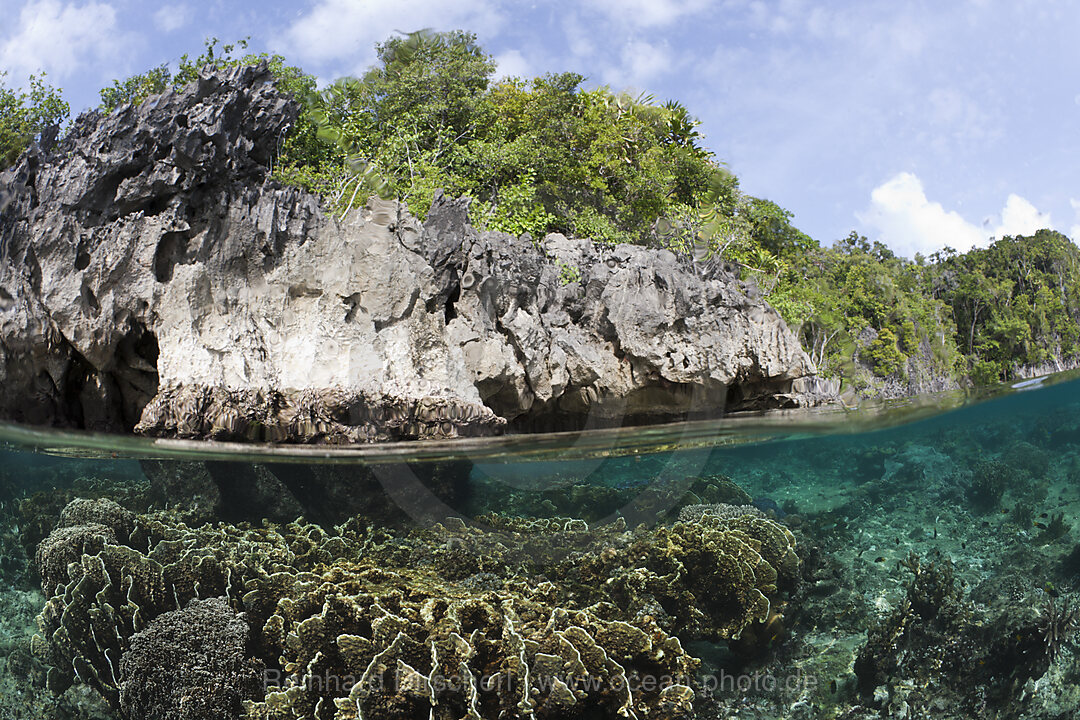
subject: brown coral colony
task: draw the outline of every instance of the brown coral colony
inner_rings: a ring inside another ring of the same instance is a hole
[[[167,512],[135,516],[109,500],[76,500],[65,508],[59,526],[39,545],[38,560],[48,598],[33,645],[34,656],[50,666],[48,682],[55,692],[78,680],[89,684],[129,717],[153,717],[160,705],[197,689],[205,707],[243,709],[251,718],[450,718],[606,716],[663,718],[692,717],[698,661],[683,645],[698,638],[736,639],[752,625],[769,634],[780,587],[792,584],[799,564],[792,532],[749,507],[737,512],[730,505],[658,528],[627,529],[622,522],[591,529],[583,522],[486,516],[483,530],[460,521],[396,533],[352,521],[331,531],[302,522],[245,529],[226,525],[189,527]],[[165,647],[184,674],[152,699],[138,679],[162,674],[147,648]],[[193,643],[182,622],[203,624],[211,645]]]

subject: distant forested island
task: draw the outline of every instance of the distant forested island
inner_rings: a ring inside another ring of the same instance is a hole
[[[272,174],[280,181],[318,192],[329,209],[342,214],[374,194],[402,199],[417,216],[425,215],[437,189],[472,198],[471,220],[476,227],[541,238],[552,231],[608,244],[627,243],[665,248],[708,272],[720,265],[752,282],[795,332],[823,376],[838,378],[857,393],[899,395],[971,383],[978,385],[1080,364],[1080,251],[1069,238],[1051,230],[998,239],[988,247],[962,253],[946,248],[928,257],[903,258],[855,233],[826,245],[795,228],[791,213],[774,203],[741,192],[737,177],[706,148],[695,117],[679,101],[585,87],[586,78],[572,71],[533,78],[495,79],[496,64],[469,32],[419,32],[391,38],[377,46],[378,62],[361,78],[343,78],[320,90],[315,79],[277,54],[246,54],[246,41],[226,46],[211,39],[198,57],[183,56],[175,73],[165,64],[101,89],[101,113],[196,80],[200,68],[269,62],[279,88],[296,98],[306,110],[280,139]],[[71,114],[60,90],[33,76],[27,92],[8,90],[0,73],[0,166],[9,168],[32,141],[45,141]],[[565,282],[576,280],[578,268],[562,267]]]

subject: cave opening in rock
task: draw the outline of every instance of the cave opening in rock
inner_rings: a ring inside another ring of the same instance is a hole
[[[461,293],[461,289],[460,284],[455,284],[446,300],[445,309],[445,321],[448,325],[449,322],[457,317],[455,306],[455,303],[460,299]]]
[[[130,330],[121,341],[117,349],[116,365],[111,374],[120,393],[120,419],[126,431],[131,432],[139,421],[144,408],[157,393],[159,381],[157,366],[159,348],[156,335],[147,328],[141,320],[130,320]]]

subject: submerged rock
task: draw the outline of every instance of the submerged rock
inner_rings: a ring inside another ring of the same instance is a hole
[[[347,465],[259,464],[219,461],[195,461],[183,462],[143,460],[140,465],[151,482],[151,493],[158,506],[172,508],[190,524],[219,520],[259,522],[264,519],[287,522],[300,516],[328,527],[360,514],[386,526],[399,526],[409,521],[430,524],[444,518],[449,509],[470,494],[469,479],[472,464],[467,461],[373,465]]]
[[[317,197],[269,179],[276,147],[299,108],[275,89],[265,65],[202,74],[194,84],[105,114],[85,113],[51,151],[34,147],[0,177],[6,207],[0,221],[0,417],[11,420],[167,436],[255,441],[352,442],[484,435],[510,428],[526,430],[673,419],[729,409],[806,403],[813,366],[779,315],[748,287],[726,273],[706,277],[668,251],[625,245],[606,247],[553,234],[539,242],[474,229],[467,221],[467,203],[437,196],[423,225],[397,203],[376,200],[340,219],[324,214]]]

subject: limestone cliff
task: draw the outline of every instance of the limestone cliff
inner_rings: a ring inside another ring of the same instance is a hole
[[[502,431],[663,420],[736,408],[790,405],[806,401],[791,386],[815,370],[779,316],[749,287],[722,272],[706,277],[670,252],[633,246],[604,247],[554,234],[539,241],[477,230],[468,224],[466,202],[438,197],[423,224],[396,203],[376,200],[340,220],[323,213],[317,197],[269,179],[276,148],[299,109],[275,90],[265,66],[202,75],[196,84],[103,114],[84,113],[56,147],[34,147],[0,177],[0,416],[10,420],[172,436],[250,440],[346,442],[478,435]]]

